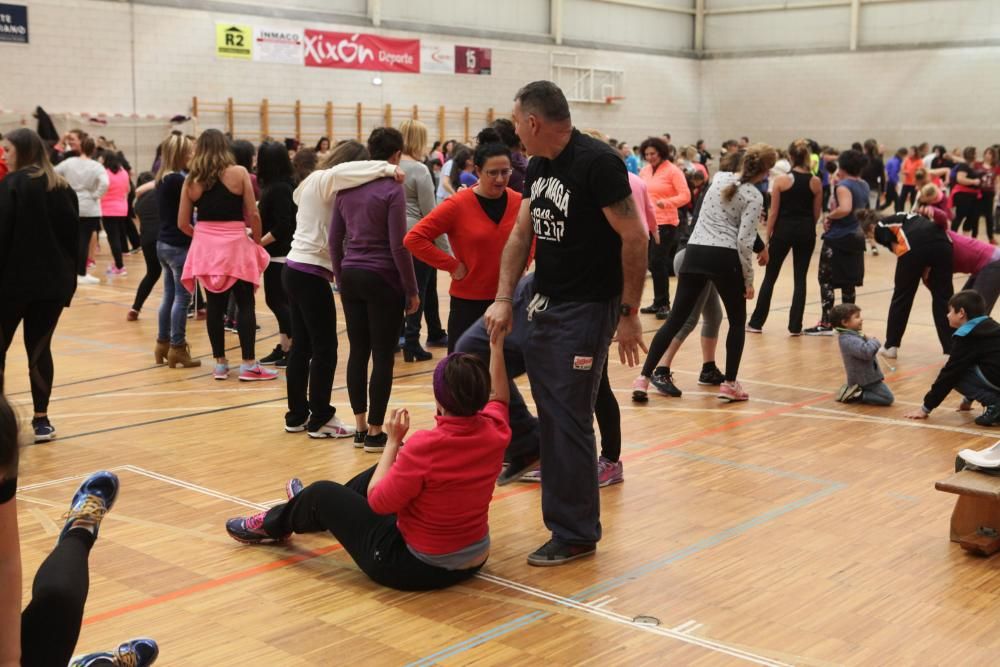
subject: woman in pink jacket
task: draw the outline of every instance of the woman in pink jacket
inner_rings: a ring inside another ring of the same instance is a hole
[[[640,149],[647,163],[640,172],[640,177],[646,184],[649,198],[654,208],[660,243],[650,243],[648,261],[654,289],[654,302],[649,306],[642,308],[640,312],[647,314],[655,313],[657,319],[666,320],[670,309],[669,280],[669,261],[676,243],[678,225],[680,221],[678,210],[690,202],[691,196],[684,173],[673,162],[674,152],[661,138],[651,137],[642,143]]]
[[[101,159],[108,176],[108,189],[101,199],[101,210],[102,220],[113,258],[113,264],[108,267],[106,274],[123,276],[127,273],[123,263],[123,242],[125,238],[125,224],[133,224],[128,216],[128,197],[130,189],[130,177],[116,152],[108,150],[102,153]]]

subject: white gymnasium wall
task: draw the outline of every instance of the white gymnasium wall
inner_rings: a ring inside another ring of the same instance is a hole
[[[670,128],[675,134],[694,136],[698,129],[697,99],[700,63],[689,59],[562,47],[534,43],[466,37],[448,38],[410,32],[362,29],[391,36],[414,37],[484,46],[493,48],[493,76],[446,76],[382,73],[383,87],[372,86],[373,73],[244,61],[215,59],[215,21],[338,30],[359,30],[355,26],[237,14],[95,0],[29,0],[30,45],[0,44],[0,60],[4,84],[0,90],[0,108],[26,112],[39,105],[52,112],[74,112],[169,115],[190,113],[191,97],[220,103],[230,96],[237,102],[255,103],[267,97],[271,104],[289,103],[318,104],[331,100],[336,104],[363,103],[374,108],[390,102],[397,111],[397,119],[414,104],[428,110],[443,104],[454,111],[467,106],[480,113],[495,107],[497,115],[508,115],[516,90],[527,81],[551,78],[550,57],[553,50],[578,53],[580,64],[625,70],[624,105],[573,105],[574,120],[580,127],[596,127],[616,137],[637,143],[650,132]],[[235,129],[260,127],[252,112],[237,116]],[[133,88],[131,38],[135,27],[135,84]],[[339,119],[334,126],[354,125],[350,119]],[[272,128],[272,134],[286,137],[281,128]],[[341,9],[350,3],[339,0]]]
[[[981,147],[1000,141],[996,123],[996,109],[1000,107],[1000,80],[990,75],[1000,60],[1000,47],[939,49],[932,52],[892,50],[871,52],[702,60],[701,98],[702,126],[707,141],[717,148],[723,139],[747,135],[753,140],[784,146],[792,139],[803,135],[840,148],[873,136],[890,149],[926,141],[954,146],[975,145]],[[960,77],[971,83],[975,94],[961,102],[954,92],[962,87]]]
[[[694,19],[692,15],[664,11],[653,8],[611,4],[597,0],[563,0],[563,35],[566,42],[599,43],[618,43],[628,48],[675,51],[685,51],[693,49],[693,33]],[[659,5],[685,9],[694,9],[694,0],[660,0]]]

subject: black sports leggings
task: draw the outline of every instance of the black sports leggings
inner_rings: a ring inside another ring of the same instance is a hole
[[[916,185],[903,185],[896,203],[896,211],[900,212],[904,210],[908,202],[912,208],[916,205],[917,195]]]
[[[396,524],[396,515],[379,515],[372,510],[367,500],[367,488],[375,470],[373,466],[342,485],[331,481],[319,481],[309,485],[286,504],[276,506],[267,512],[262,527],[270,535],[276,537],[293,533],[312,533],[328,531],[336,538],[365,574],[378,584],[399,590],[414,591],[441,589],[468,579],[476,574],[483,565],[461,570],[449,570],[424,563],[410,552]]]
[[[678,278],[673,307],[667,320],[653,338],[641,375],[650,378],[657,364],[696,306],[700,293],[710,281],[714,284],[726,310],[729,326],[726,342],[726,360],[725,377],[728,382],[736,381],[745,341],[746,307],[744,280],[736,251],[722,248],[710,248],[707,253],[703,250],[699,252],[714,260],[704,266],[699,262],[692,260],[692,250],[701,246],[688,245],[685,263]],[[691,270],[710,271],[709,273],[692,273]]]
[[[955,210],[955,217],[952,223],[952,230],[957,232],[961,229],[970,233],[973,238],[977,237],[979,225],[980,208],[981,207],[978,194],[966,192],[958,192],[953,195]],[[988,228],[990,232],[989,236],[992,237],[992,230]]]
[[[101,218],[99,217],[83,217],[79,218],[78,237],[77,274],[81,276],[85,275],[87,271],[87,264],[90,254],[90,244],[93,233],[99,231]]]
[[[225,357],[225,341],[224,318],[230,294],[234,296],[239,312],[237,327],[243,361],[255,359],[255,339],[256,329],[254,287],[251,283],[238,279],[230,288],[220,293],[206,291],[207,316],[206,323],[213,356],[220,359]]]
[[[125,239],[125,225],[132,225],[131,221],[126,217],[116,217],[111,216],[103,218],[103,223],[107,238],[113,257],[115,267],[119,269],[123,268],[123,242]]]
[[[348,394],[354,415],[368,412],[367,420],[370,425],[382,426],[391,390],[395,350],[404,313],[403,298],[400,292],[389,284],[377,273],[361,269],[343,269],[340,279],[340,293],[350,347],[346,375]],[[371,378],[367,378],[369,356],[372,361]]]
[[[606,359],[595,402],[594,412],[601,435],[601,456],[612,462],[616,462],[620,459],[622,438],[621,433],[620,407],[611,388],[608,376],[608,363]]]
[[[132,309],[136,311],[140,311],[155,285],[159,280],[162,273],[162,267],[157,256],[156,245],[156,239],[149,243],[141,245],[141,247],[146,266],[146,273],[138,287]]]
[[[291,336],[291,313],[288,299],[282,281],[283,263],[270,262],[264,272],[263,277],[263,282],[266,304],[277,319],[279,333]]]
[[[48,667],[68,664],[74,652],[80,632],[89,586],[88,558],[96,537],[86,529],[73,529],[66,534],[40,566],[33,581],[32,598],[21,617],[22,667]]]
[[[448,344],[447,349],[449,354],[454,351],[458,341],[465,332],[482,317],[493,302],[492,300],[470,300],[452,296],[450,300],[450,307],[448,319]]]
[[[4,303],[0,311],[0,394],[3,391],[6,355],[19,325],[24,322],[23,339],[27,357],[31,390],[35,413],[46,414],[53,384],[54,374],[54,366],[51,351],[51,341],[64,305],[57,301],[37,301],[26,303]]]

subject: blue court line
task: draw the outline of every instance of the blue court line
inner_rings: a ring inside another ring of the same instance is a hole
[[[771,467],[745,463],[678,450],[663,450],[660,454],[732,468],[817,484],[825,488],[748,519],[720,532],[614,577],[601,582],[574,594],[568,599],[581,601],[613,589],[716,546],[781,517],[825,498],[845,488],[847,484]],[[404,667],[428,667],[440,660],[458,655],[551,616],[553,612],[533,612],[497,626],[410,663]]]

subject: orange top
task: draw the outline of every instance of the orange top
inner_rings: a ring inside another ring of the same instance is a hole
[[[662,161],[654,173],[651,165],[646,165],[640,172],[640,176],[647,186],[648,195],[653,204],[656,220],[658,226],[670,225],[676,227],[679,223],[678,208],[690,203],[691,195],[685,177],[681,169],[669,161]]]
[[[922,158],[916,157],[907,157],[903,162],[901,167],[902,179],[903,177],[902,184],[911,186],[915,185],[915,179],[916,171],[924,166]]]

